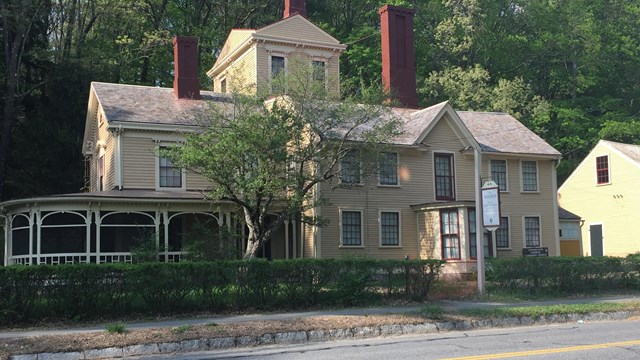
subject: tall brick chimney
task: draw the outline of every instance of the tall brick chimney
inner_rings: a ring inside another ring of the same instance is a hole
[[[383,88],[406,107],[418,107],[418,99],[416,89],[416,82],[413,27],[413,17],[414,11],[410,9],[389,5],[385,5],[378,10],[381,17],[382,59],[382,74]]]
[[[299,14],[306,18],[307,17],[306,4],[306,0],[284,0],[284,13],[283,18],[287,18],[296,14]]]
[[[175,96],[180,99],[201,99],[200,92],[199,74],[198,67],[199,60],[198,45],[198,37],[177,36],[173,38],[174,58],[174,81],[173,86]]]

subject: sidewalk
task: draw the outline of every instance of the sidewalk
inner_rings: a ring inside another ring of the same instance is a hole
[[[128,330],[140,329],[174,327],[185,325],[191,325],[208,324],[214,322],[218,324],[237,323],[255,321],[268,321],[291,320],[320,316],[330,317],[330,316],[398,314],[418,312],[422,306],[399,306],[391,307],[355,308],[298,312],[268,313],[226,316],[218,316],[198,318],[188,318],[165,320],[125,323]],[[535,301],[516,303],[486,302],[445,300],[439,302],[448,311],[484,308],[542,306],[565,304],[575,304],[640,301],[640,295],[630,295],[628,296],[620,296],[540,301]],[[24,329],[0,330],[0,339],[41,336],[48,335],[59,335],[94,332],[100,332],[105,330],[105,324],[82,327],[73,327],[61,329]]]

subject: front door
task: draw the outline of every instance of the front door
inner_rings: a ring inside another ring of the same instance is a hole
[[[596,225],[590,225],[589,230],[590,228],[591,256],[603,256],[603,247],[602,228],[602,224]]]

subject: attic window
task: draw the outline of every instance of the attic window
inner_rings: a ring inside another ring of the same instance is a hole
[[[283,80],[282,78],[284,74],[285,66],[285,58],[282,56],[271,56],[271,82],[272,92],[278,94],[284,92],[283,84]]]
[[[596,168],[597,184],[607,184],[610,182],[609,177],[609,172],[608,155],[596,157]]]

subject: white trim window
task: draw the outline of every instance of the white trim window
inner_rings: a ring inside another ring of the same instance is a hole
[[[327,69],[326,65],[326,61],[322,60],[313,59],[311,62],[312,72],[311,74],[313,82],[322,85],[322,89],[326,87],[326,80],[327,76],[326,73]]]
[[[360,154],[358,150],[350,149],[352,150],[348,150],[342,158],[340,164],[340,182],[343,184],[353,185],[362,183],[362,168],[360,158]]]
[[[396,247],[400,246],[400,226],[401,222],[400,215],[400,211],[394,210],[381,210],[379,213],[379,222],[380,242],[380,246],[385,247]]]
[[[499,191],[504,192],[508,192],[507,169],[507,160],[495,160],[491,159],[490,162],[490,169],[491,179],[498,185]]]
[[[435,152],[433,156],[434,170],[435,196],[435,200],[451,201],[455,200],[455,175],[454,171],[455,163],[454,155],[450,153]]]
[[[541,242],[540,229],[541,229],[539,216],[526,216],[523,218],[524,226],[524,243],[525,247],[541,247]]]
[[[510,217],[501,217],[499,228],[495,232],[496,249],[511,249],[510,238]]]
[[[398,169],[399,157],[397,153],[386,152],[381,154],[379,161],[379,174],[378,181],[379,185],[388,186],[399,186]]]
[[[610,183],[610,174],[609,155],[602,155],[595,158],[596,168],[596,181],[597,185],[604,185]]]
[[[283,55],[271,55],[269,58],[269,64],[271,85],[271,89],[272,93],[278,94],[282,94],[285,92],[283,75],[284,76],[286,72],[286,57]]]
[[[351,209],[345,210],[340,209],[340,245],[343,247],[362,247],[363,215],[362,210],[355,210]]]
[[[226,78],[222,78],[220,81],[220,92],[223,93],[227,93],[227,80]]]
[[[538,176],[537,161],[527,161],[523,160],[521,163],[521,174],[522,192],[539,192],[538,181]]]
[[[156,173],[156,187],[159,189],[168,190],[172,189],[177,190],[182,190],[186,188],[186,179],[185,172],[180,168],[176,166],[168,159],[160,155],[157,156]],[[158,153],[167,148],[166,146],[158,146]]]

